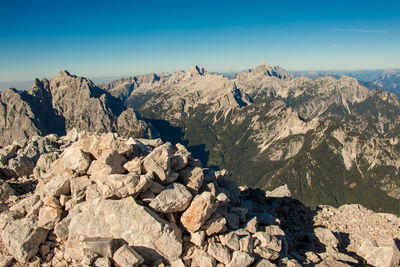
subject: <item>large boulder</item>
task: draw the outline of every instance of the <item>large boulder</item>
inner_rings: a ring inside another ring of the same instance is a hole
[[[387,239],[387,241],[382,243],[378,245],[374,240],[366,239],[358,250],[357,253],[358,255],[363,257],[367,262],[369,264],[373,266],[380,267],[396,267],[399,265],[400,257],[400,253],[395,243],[392,239]]]
[[[8,224],[7,225],[2,232],[2,240],[11,255],[20,262],[25,263],[30,259],[38,252],[40,244],[46,240],[48,233],[48,231],[44,229],[37,226],[34,220],[27,218],[22,219],[13,221]]]
[[[181,184],[177,183],[173,183],[165,188],[159,195],[150,202],[149,207],[158,212],[164,213],[177,212],[183,211],[189,206],[192,196],[185,186]]]
[[[137,204],[133,198],[129,197],[121,200],[102,200],[82,203],[75,206],[64,220],[67,222],[68,236],[67,243],[72,243],[78,241],[81,236],[92,237],[111,237],[123,239],[148,261],[153,262],[159,258],[160,256],[171,262],[177,260],[180,256],[182,252],[182,248],[181,233],[174,227],[162,219],[157,214],[146,207]]]
[[[187,231],[192,232],[198,230],[211,215],[216,211],[217,205],[216,198],[209,192],[204,192],[201,194],[196,196],[189,207],[182,215],[180,220],[183,226]]]

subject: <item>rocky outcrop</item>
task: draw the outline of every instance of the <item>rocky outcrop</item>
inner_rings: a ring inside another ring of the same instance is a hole
[[[39,263],[43,266],[73,266],[77,264],[103,266],[298,266],[304,265],[337,266],[350,266],[368,264],[379,266],[393,266],[398,263],[400,253],[395,243],[398,237],[398,226],[400,219],[391,214],[378,214],[359,206],[354,210],[345,206],[338,209],[326,206],[312,210],[291,197],[291,193],[286,185],[270,192],[237,186],[228,172],[202,168],[181,144],[163,143],[159,140],[127,139],[112,133],[106,133],[99,135],[74,131],[61,138],[53,137],[54,149],[39,155],[39,159],[56,152],[58,157],[44,164],[37,160],[34,173],[27,177],[13,177],[14,184],[29,179],[38,183],[36,188],[20,188],[18,196],[14,190],[4,190],[0,216],[1,241],[0,252],[7,264],[12,264],[11,258],[23,265]],[[9,187],[8,180],[3,182],[3,188]],[[174,179],[169,179],[174,172]]]
[[[69,130],[74,128],[94,132],[106,132],[113,131],[127,137],[152,137],[155,133],[149,125],[140,119],[132,109],[127,109],[121,101],[98,87],[88,79],[72,75],[63,69],[53,80],[35,80],[33,87],[29,91],[19,92],[13,88],[0,93],[0,133],[1,137],[0,146],[8,145],[17,140],[25,140],[35,135],[46,135],[52,133],[63,135]]]

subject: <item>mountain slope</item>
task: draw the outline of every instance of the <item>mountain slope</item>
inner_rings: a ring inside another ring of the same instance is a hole
[[[72,75],[65,71],[61,71],[55,78],[50,81],[46,79],[35,81],[33,87],[29,91],[19,92],[14,89],[8,89],[0,94],[0,133],[2,137],[0,145],[7,145],[18,139],[26,139],[34,135],[45,135],[51,133],[55,133],[63,136],[67,130],[74,128],[91,132],[103,132],[114,131],[126,136],[151,137],[154,133],[150,126],[138,118],[136,113],[131,109],[125,107],[121,101],[98,87],[88,79]]]
[[[376,210],[398,212],[400,205],[400,181],[399,176],[400,150],[399,141],[400,103],[396,96],[388,92],[370,91],[356,80],[345,76],[339,79],[331,77],[310,78],[281,75],[268,65],[261,65],[253,70],[242,72],[232,79],[208,73],[203,69],[195,66],[185,72],[177,72],[165,77],[140,85],[131,91],[125,102],[127,106],[134,107],[157,128],[164,139],[174,142],[181,142],[190,147],[193,154],[209,166],[220,166],[231,171],[241,184],[269,189],[287,183],[295,196],[308,205],[325,204],[339,205],[346,203],[359,203]],[[108,88],[112,93],[112,85]],[[129,81],[123,85],[129,86]]]

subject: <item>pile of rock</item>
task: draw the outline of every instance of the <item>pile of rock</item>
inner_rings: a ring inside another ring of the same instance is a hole
[[[362,244],[359,255],[346,253],[339,234],[323,227],[315,227],[313,220],[314,212],[289,196],[290,192],[285,185],[271,192],[236,186],[226,170],[216,171],[202,167],[200,161],[193,158],[188,150],[180,144],[163,143],[160,139],[124,139],[113,133],[98,135],[72,131],[64,137],[48,136],[42,140],[52,140],[54,149],[47,149],[32,161],[30,180],[38,180],[34,192],[23,192],[17,197],[8,182],[2,181],[2,212],[0,216],[1,243],[0,266],[36,264],[42,266],[198,266],[298,266],[304,264],[326,266],[348,266],[367,263],[375,264],[369,251],[371,247],[376,255],[381,255],[382,247],[373,242]],[[399,261],[399,252],[391,238],[391,251],[385,250],[385,264],[376,266],[391,266]],[[6,158],[12,147],[1,150],[1,159]],[[12,152],[18,155],[27,153],[20,146]]]

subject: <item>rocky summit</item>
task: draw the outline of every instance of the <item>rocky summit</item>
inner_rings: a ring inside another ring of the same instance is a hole
[[[229,171],[206,168],[181,144],[173,144],[156,139],[125,138],[115,133],[92,134],[85,131],[70,130],[63,138],[53,134],[41,137],[35,136],[21,144],[14,143],[0,149],[1,172],[4,176],[1,181],[0,228],[0,266],[146,266],[238,266],[366,266],[395,267],[399,262],[400,217],[385,213],[376,213],[359,205],[347,205],[336,208],[329,206],[319,206],[315,209],[311,209],[292,197],[288,187],[283,185],[271,191],[237,186]],[[193,75],[208,75],[203,69],[193,69]]]

